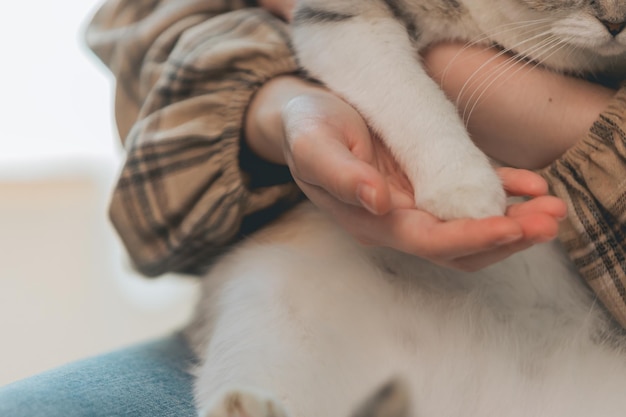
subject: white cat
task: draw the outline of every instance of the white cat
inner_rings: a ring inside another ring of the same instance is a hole
[[[557,243],[535,247],[476,274],[451,271],[391,250],[362,247],[310,205],[303,205],[252,237],[218,262],[205,279],[196,319],[186,332],[200,359],[195,390],[201,417],[464,417],[469,416],[492,417],[620,417],[626,414],[626,338],[612,322],[568,262]],[[560,70],[583,72],[598,71],[624,73],[626,57],[626,2],[615,0],[351,0],[301,0],[296,13],[295,43],[304,67],[359,108],[402,163],[417,189],[417,203],[445,217],[480,216],[502,212],[505,200],[500,185],[483,154],[473,146],[453,106],[420,67],[416,51],[439,39],[492,42]]]
[[[426,261],[384,249],[363,248],[310,205],[303,205],[265,229],[221,260],[204,280],[202,298],[196,319],[187,333],[200,358],[195,389],[201,417],[353,417],[359,405],[390,380],[403,380],[410,409],[397,417],[623,417],[626,411],[626,339],[620,334],[555,243],[539,246],[477,273],[464,273],[437,267]],[[372,413],[359,416],[393,417],[397,415]]]

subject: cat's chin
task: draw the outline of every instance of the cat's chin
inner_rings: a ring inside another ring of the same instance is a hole
[[[593,55],[604,58],[618,58],[624,60],[626,57],[626,39],[618,39],[606,36],[601,38],[587,39],[582,40],[578,39],[572,39],[568,42],[570,46],[580,51],[581,56],[592,57]]]
[[[613,40],[607,42],[594,49],[594,52],[598,55],[602,57],[610,58],[625,57],[626,55],[626,45],[613,39]]]
[[[618,76],[621,80],[625,68],[626,56],[626,46],[615,42],[608,42],[606,43],[583,48],[579,47],[575,53],[571,50],[553,54],[549,59],[545,59],[543,64],[555,71],[584,77],[589,74],[594,73],[602,73],[608,75]]]

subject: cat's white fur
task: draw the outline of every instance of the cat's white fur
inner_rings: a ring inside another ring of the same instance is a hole
[[[195,323],[188,332],[203,362],[197,373],[196,398],[202,417],[237,417],[236,412],[227,412],[225,394],[251,401],[246,416],[347,417],[376,389],[395,377],[405,380],[409,389],[413,417],[589,417],[622,417],[626,409],[626,345],[555,242],[533,248],[481,272],[465,273],[443,269],[420,259],[388,250],[362,247],[312,207],[305,204],[261,232],[224,258],[204,281],[203,297]],[[267,404],[267,398],[273,398],[275,410],[284,407],[286,414],[249,411]]]
[[[187,333],[200,358],[195,391],[201,417],[349,417],[368,395],[394,377],[406,380],[412,411],[408,417],[575,417],[582,416],[621,417],[626,413],[626,342],[568,262],[557,243],[535,247],[483,271],[471,274],[442,269],[425,261],[388,250],[362,247],[310,206],[302,206],[259,233],[219,261],[204,281],[203,296],[194,322]],[[442,5],[453,0],[399,0],[420,18],[421,36],[412,44],[403,25],[389,14],[386,1],[302,0],[299,5],[332,11],[320,17],[332,19],[343,14],[356,16],[341,22],[296,27],[294,39],[304,66],[354,103],[366,115],[407,170],[417,189],[417,202],[447,217],[501,213],[505,202],[500,185],[483,154],[472,145],[454,107],[420,67],[414,50],[441,38],[473,40],[490,33],[501,45],[529,55],[562,71],[624,71],[625,32],[613,38],[591,12],[590,0],[462,0],[463,15],[452,22]],[[626,18],[626,1],[603,0],[603,13]],[[569,46],[542,54],[539,45],[550,36],[557,36]],[[559,10],[541,12],[528,8],[555,3],[563,5]],[[544,19],[541,24],[516,25],[512,22]],[[418,6],[433,7],[427,17]]]

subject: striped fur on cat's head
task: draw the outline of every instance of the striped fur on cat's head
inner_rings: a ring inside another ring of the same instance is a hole
[[[484,32],[493,40],[507,48],[545,63],[554,68],[575,71],[623,71],[625,66],[619,64],[626,61],[626,1],[621,0],[458,0],[460,6],[466,8]]]

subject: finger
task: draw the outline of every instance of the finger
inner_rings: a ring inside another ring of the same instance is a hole
[[[382,217],[371,213],[364,208],[356,205],[351,205],[339,200],[322,188],[303,183],[298,184],[310,201],[324,212],[328,214],[344,229],[351,235],[362,242],[368,242],[369,244],[381,246],[383,241],[380,238],[380,233],[382,228],[377,227],[377,223],[380,222]],[[367,225],[367,227],[362,226]]]
[[[522,228],[526,239],[536,242],[544,242],[554,238],[558,235],[559,222],[565,218],[567,214],[567,208],[565,202],[558,198],[553,196],[542,196],[517,204],[513,204],[507,208],[507,215],[517,221]]]
[[[567,214],[567,207],[564,201],[557,197],[551,196],[548,195],[534,198],[523,202],[510,205],[507,209],[507,215],[511,217],[519,217],[535,213],[543,213],[551,216],[559,220],[564,218]]]
[[[391,198],[391,207],[394,209],[415,209],[415,203],[413,195],[409,193],[403,188],[399,187],[392,182],[388,182]]]
[[[391,207],[390,190],[381,174],[371,165],[352,154],[345,144],[337,140],[329,139],[320,140],[315,143],[310,139],[302,139],[294,143],[292,150],[293,161],[292,161],[294,177],[301,182],[306,184],[324,189],[335,198],[345,203],[363,207],[376,214],[382,214],[388,212]]]
[[[386,246],[422,257],[441,265],[467,271],[476,271],[531,246],[534,242],[530,239],[525,239],[522,233],[514,235],[512,239],[509,233],[519,231],[518,225],[511,226],[506,218],[495,218],[483,220],[464,220],[442,223],[428,213],[415,210],[395,210],[385,216],[375,216],[355,206],[350,206],[335,199],[323,190],[315,187],[305,186],[306,192],[314,203],[330,214],[344,228],[354,237],[362,243],[379,246]],[[417,231],[433,229],[422,241],[411,241],[415,234],[405,228],[409,224],[415,226]]]
[[[524,238],[516,242],[486,250],[486,251],[455,259],[450,263],[456,268],[466,271],[476,271],[492,264],[500,261],[518,252],[529,248],[538,243],[543,243],[552,240],[557,236],[558,230],[558,221],[552,216],[542,213],[530,213],[520,220],[520,224],[524,232]]]
[[[497,170],[499,175],[502,180],[505,189],[509,195],[516,196],[540,196],[548,193],[548,186],[546,181],[539,175],[531,171],[513,168],[504,167]]]
[[[397,239],[388,245],[405,252],[428,258],[446,261],[484,251],[488,249],[517,241],[523,238],[523,230],[517,222],[505,217],[493,217],[485,219],[464,219],[442,222],[426,212],[415,210],[395,210],[385,216],[392,231],[390,235]]]
[[[414,210],[396,210],[385,216],[375,217],[361,211],[351,210],[351,213],[335,214],[338,218],[347,218],[360,224],[367,224],[368,228],[356,228],[352,233],[358,240],[372,245],[385,246],[424,258],[444,266],[469,271],[473,271],[486,267],[532,245],[536,242],[525,238],[518,225],[506,218],[496,218],[484,220],[464,220],[442,223],[428,213]],[[415,234],[409,232],[404,226],[409,222],[417,228],[413,230],[431,229],[431,233],[425,232],[423,239],[414,240]]]
[[[541,213],[533,213],[517,218],[522,228],[525,238],[536,243],[545,242],[553,239],[557,236],[559,228],[559,221],[555,217]]]
[[[272,13],[288,21],[290,21],[292,17],[292,11],[294,4],[294,0],[263,0],[259,1],[260,5],[268,10]]]
[[[295,5],[295,0],[281,0],[281,13],[282,15],[286,20],[290,22],[293,18],[293,13]]]
[[[560,199],[550,196],[543,196],[510,208],[508,209],[515,212],[515,220],[522,230],[523,238],[504,245],[497,241],[492,247],[485,246],[485,250],[479,250],[473,253],[453,259],[449,262],[456,268],[468,271],[475,271],[502,260],[522,250],[529,248],[535,244],[549,241],[557,237],[559,220],[565,212],[565,205]]]

